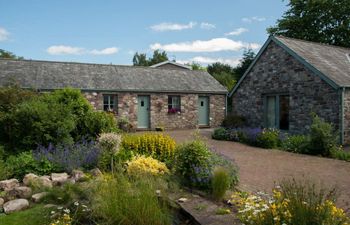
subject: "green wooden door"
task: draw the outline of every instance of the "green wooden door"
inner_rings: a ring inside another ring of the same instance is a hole
[[[149,122],[150,114],[150,103],[149,96],[138,96],[138,107],[137,112],[138,128],[149,128],[150,120]]]
[[[209,98],[205,96],[200,96],[198,99],[198,124],[202,126],[208,126],[209,124]]]

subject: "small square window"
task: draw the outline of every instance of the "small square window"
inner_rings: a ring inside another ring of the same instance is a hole
[[[172,113],[181,112],[181,109],[180,96],[168,96],[168,113]]]
[[[103,110],[106,111],[113,112],[117,112],[117,95],[103,95]]]

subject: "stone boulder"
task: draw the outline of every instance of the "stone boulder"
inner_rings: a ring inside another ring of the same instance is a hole
[[[61,185],[67,182],[69,177],[67,173],[52,173],[51,175],[51,179],[53,183],[53,185]]]
[[[85,173],[83,171],[79,170],[73,170],[71,176],[73,180],[74,178],[75,182],[79,182],[84,180],[86,177]]]
[[[100,169],[96,168],[91,170],[90,171],[91,175],[95,177],[103,176],[102,175],[102,171],[101,173]]]
[[[50,177],[51,176],[40,176],[42,177],[38,177],[37,180],[38,184],[42,186],[42,187],[51,188],[52,188],[53,185],[51,180]]]
[[[19,186],[19,181],[16,179],[8,179],[10,180],[6,180],[0,181],[0,192],[1,190],[3,191],[7,191],[11,190],[16,187]]]
[[[15,212],[24,210],[28,208],[29,207],[29,203],[28,200],[24,199],[18,199],[10,201],[7,202],[3,205],[4,211],[7,215],[8,214]]]
[[[0,198],[0,208],[2,208],[4,204],[4,199],[2,198]]]
[[[15,187],[11,190],[7,192],[6,196],[8,199],[21,198],[30,198],[32,194],[32,189],[28,187],[24,186],[18,186],[20,187]]]
[[[32,173],[29,173],[28,175],[27,173],[23,179],[23,184],[27,186],[28,186],[37,180],[38,176]]]
[[[40,192],[42,193],[38,193],[33,195],[32,196],[31,198],[33,202],[37,203],[41,201],[42,199],[43,198],[48,195],[48,192]]]

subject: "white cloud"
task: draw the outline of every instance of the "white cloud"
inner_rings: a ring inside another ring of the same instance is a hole
[[[235,66],[239,64],[240,63],[239,59],[233,58],[215,58],[199,56],[197,56],[187,60],[178,60],[176,61],[183,64],[190,63],[194,62],[206,65],[211,64],[217,62],[218,62],[231,65],[231,66]]]
[[[256,43],[245,43],[241,41],[236,41],[226,38],[216,38],[204,41],[198,40],[191,42],[183,42],[167,44],[163,45],[159,43],[150,44],[150,48],[153,50],[159,49],[164,50],[170,52],[207,52],[230,51],[238,51],[244,48],[249,48],[256,49],[260,47],[260,45]]]
[[[217,27],[215,25],[210,23],[204,22],[203,21],[200,25],[200,28],[210,30],[210,29],[214,29]]]
[[[10,33],[4,28],[0,27],[0,41],[4,41],[8,40]]]
[[[237,36],[243,33],[248,31],[248,29],[244,28],[240,27],[242,28],[238,28],[228,33],[225,33],[226,36]]]
[[[84,48],[75,47],[62,45],[53,45],[55,46],[50,46],[47,50],[48,53],[52,55],[66,55],[70,54],[75,55],[79,55],[84,53]]]
[[[248,23],[257,22],[261,22],[266,20],[266,18],[264,17],[259,17],[255,16],[253,17],[246,17],[242,18],[242,21]]]
[[[114,47],[109,47],[111,48],[100,49],[102,50],[97,50],[95,49],[90,51],[89,53],[95,55],[109,55],[117,53],[119,50],[118,48]]]
[[[194,28],[197,24],[196,22],[190,22],[187,24],[169,23],[164,22],[164,23],[157,24],[150,27],[152,30],[161,32],[164,31],[178,31],[186,29],[190,29]]]
[[[51,46],[46,50],[47,52],[48,53],[52,55],[80,55],[84,54],[99,55],[107,55],[114,54],[118,52],[118,48],[114,47],[111,47],[99,50],[95,49],[91,50],[88,50],[84,48],[68,46],[64,45],[53,45],[55,46]]]

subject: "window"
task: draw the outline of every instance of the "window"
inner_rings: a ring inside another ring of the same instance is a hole
[[[288,130],[289,128],[289,95],[283,94],[279,94],[281,95],[270,95],[264,96],[265,118],[265,126],[269,128],[277,128],[283,130]]]
[[[168,113],[174,113],[179,112],[181,111],[180,96],[168,96]]]
[[[117,95],[103,95],[103,110],[106,111],[110,111],[117,112]]]

